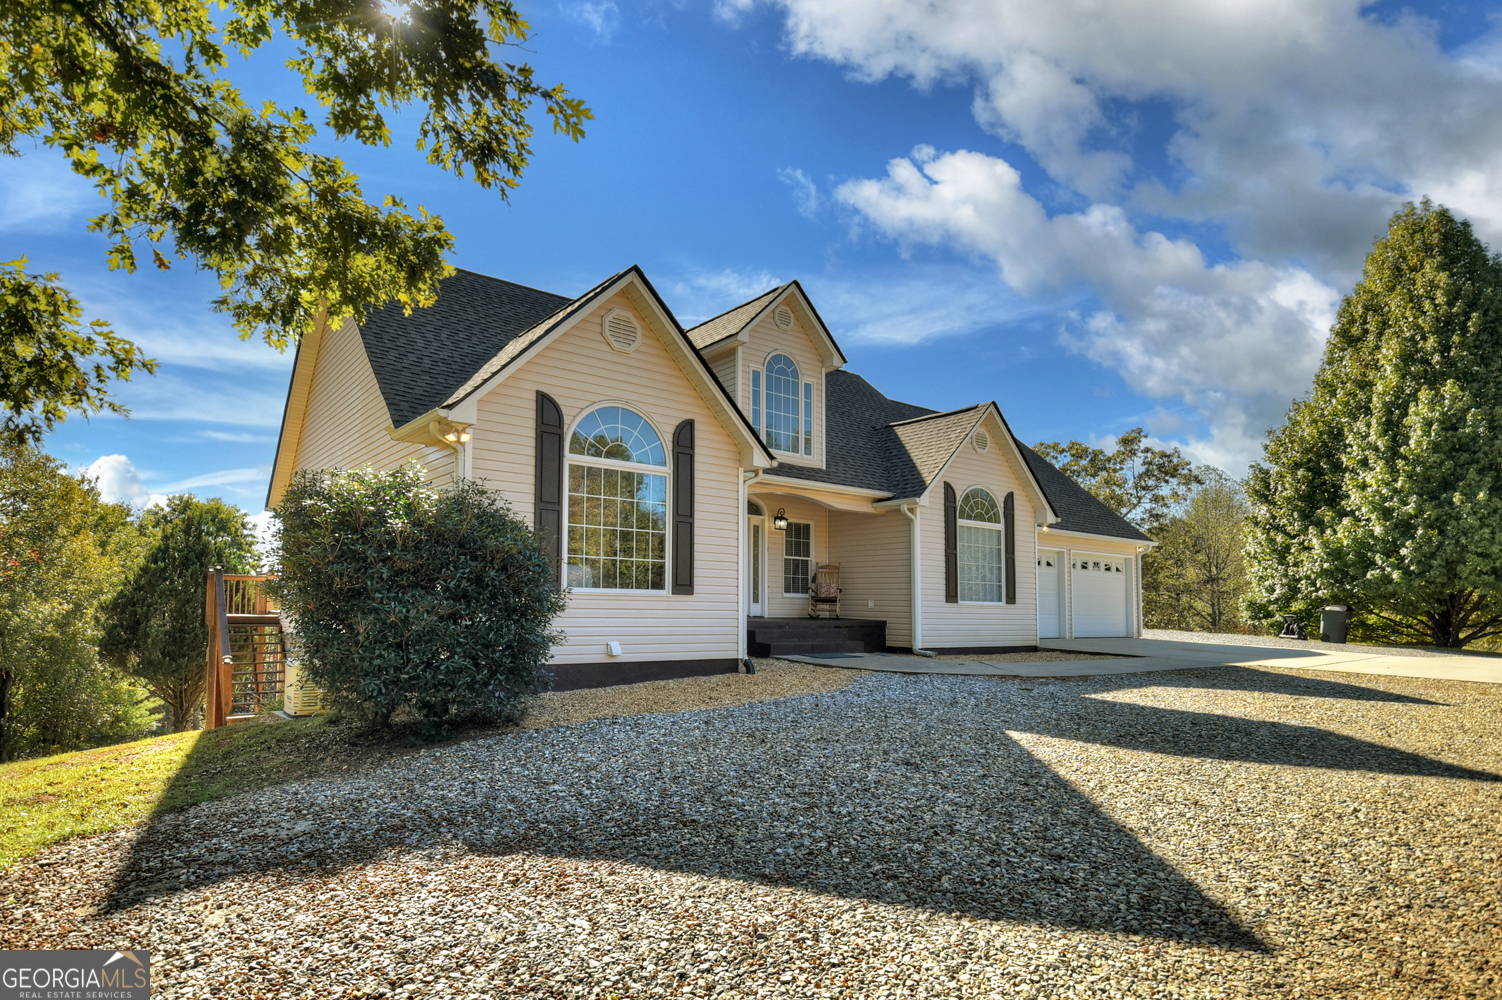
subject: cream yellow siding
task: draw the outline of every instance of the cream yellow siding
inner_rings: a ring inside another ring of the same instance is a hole
[[[711,369],[719,382],[733,399],[737,397],[737,389],[736,378],[738,371],[739,352],[735,349],[730,349],[710,362]]]
[[[765,534],[767,543],[766,564],[765,616],[771,618],[804,617],[808,610],[808,594],[785,594],[784,587],[785,533],[772,529],[771,522],[778,509],[784,509],[790,521],[812,524],[813,565],[829,561],[830,512],[827,508],[792,495],[752,492],[749,497],[758,502],[765,512],[767,526]]]
[[[990,450],[982,455],[967,440],[930,490],[929,505],[921,509],[922,613],[921,646],[931,649],[954,647],[1031,646],[1037,643],[1036,512],[1029,492],[1002,446],[1004,431],[991,417],[983,425],[991,436]],[[958,497],[974,485],[990,490],[999,506],[1008,492],[1014,493],[1015,525],[1016,604],[945,603],[943,482],[951,483]]]
[[[472,476],[498,490],[529,523],[534,511],[536,392],[545,391],[559,403],[569,430],[582,415],[601,404],[625,404],[648,418],[671,451],[672,432],[683,419],[696,420],[695,594],[691,595],[626,591],[572,592],[558,624],[567,639],[553,650],[555,664],[605,662],[610,640],[622,644],[621,661],[733,658],[738,655],[742,617],[738,605],[739,529],[743,514],[739,502],[739,449],[626,294],[615,295],[539,351],[479,400],[470,443]],[[635,316],[643,334],[633,353],[623,355],[610,347],[602,336],[602,315],[614,307]]]
[[[911,609],[910,519],[899,510],[873,514],[831,511],[829,515],[829,561],[841,564],[841,617],[885,620],[887,641],[890,646],[908,647],[912,646]]]
[[[764,428],[766,417],[766,389],[764,368],[769,357],[775,353],[787,354],[798,367],[801,382],[811,382],[813,386],[813,456],[803,456],[801,448],[797,454],[778,452],[773,453],[780,463],[824,468],[824,382],[822,357],[800,319],[795,318],[792,328],[787,330],[779,328],[770,313],[746,330],[747,343],[740,348],[740,375],[736,399],[748,419],[751,415],[751,370],[763,369],[761,386],[762,396],[761,416]]]
[[[369,465],[379,469],[395,468],[414,456],[428,466],[432,476],[450,477],[454,463],[453,452],[393,440],[388,433],[390,417],[355,323],[351,320],[325,333],[319,347],[295,463],[297,469],[355,468]]]

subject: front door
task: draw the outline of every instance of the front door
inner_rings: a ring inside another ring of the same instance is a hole
[[[748,549],[747,568],[748,615],[752,617],[764,617],[763,579],[764,519],[758,516],[748,518]]]

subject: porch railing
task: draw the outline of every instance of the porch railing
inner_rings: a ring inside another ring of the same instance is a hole
[[[273,577],[224,573],[216,568],[207,579],[206,616],[210,637],[207,651],[205,728],[214,728],[251,717],[284,695],[286,656],[284,629],[278,610],[263,584]]]

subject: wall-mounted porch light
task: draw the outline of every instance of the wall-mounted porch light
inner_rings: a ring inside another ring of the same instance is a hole
[[[784,531],[788,528],[789,521],[784,508],[779,508],[773,519],[773,526],[775,530]]]

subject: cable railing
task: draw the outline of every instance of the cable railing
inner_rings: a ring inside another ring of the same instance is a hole
[[[205,618],[210,634],[207,655],[205,728],[211,729],[253,716],[283,697],[286,675],[286,645],[282,621],[274,601],[263,584],[274,577],[262,575],[226,574],[217,568],[208,574]]]

